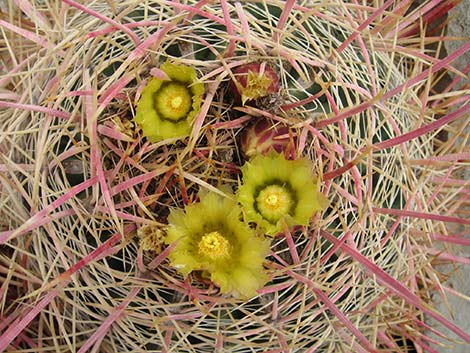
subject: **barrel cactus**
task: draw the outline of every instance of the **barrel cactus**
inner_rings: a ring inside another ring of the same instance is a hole
[[[0,90],[0,205],[0,351],[17,352],[414,352],[432,351],[430,347],[468,343],[470,336],[433,307],[434,303],[456,293],[445,284],[448,276],[436,265],[469,263],[454,253],[456,246],[470,245],[464,236],[470,222],[463,206],[468,205],[468,150],[470,107],[468,72],[455,69],[451,63],[470,49],[468,42],[452,53],[444,54],[440,44],[445,39],[445,13],[455,2],[441,1],[249,1],[153,1],[135,2],[44,1],[0,2],[2,35]],[[445,327],[458,337],[453,341],[438,333]]]

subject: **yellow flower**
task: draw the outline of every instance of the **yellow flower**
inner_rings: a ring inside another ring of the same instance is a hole
[[[220,291],[244,298],[249,298],[256,295],[256,290],[261,288],[266,282],[268,278],[263,268],[263,262],[270,249],[269,240],[256,236],[251,228],[240,220],[241,210],[236,201],[213,193],[201,192],[200,197],[200,202],[188,206],[184,210],[172,210],[169,217],[169,225],[165,242],[169,244],[177,242],[175,247],[169,256],[172,265],[185,276],[196,270],[201,270],[210,277],[211,281],[220,287]]]
[[[318,190],[318,182],[312,171],[313,166],[311,161],[307,159],[291,160],[286,160],[282,154],[272,154],[268,156],[257,156],[242,166],[243,182],[240,186],[237,194],[239,202],[245,211],[246,219],[256,223],[266,234],[273,236],[289,227],[296,225],[308,225],[313,214],[327,207],[329,202]]]
[[[168,76],[169,80],[154,78],[150,79],[143,91],[140,99],[137,104],[135,120],[143,130],[143,133],[150,141],[155,142],[169,138],[183,137],[187,136],[190,132],[193,121],[200,109],[204,92],[204,84],[197,81],[197,77],[195,68],[181,65],[177,65],[166,62],[161,65],[160,69]]]

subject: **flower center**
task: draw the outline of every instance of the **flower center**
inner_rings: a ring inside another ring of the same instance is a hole
[[[294,205],[294,201],[290,190],[286,188],[279,185],[269,185],[260,191],[256,199],[256,205],[259,212],[264,218],[273,223],[276,222],[283,216],[290,213]]]
[[[187,87],[181,83],[171,82],[162,86],[160,90],[155,93],[155,107],[162,118],[176,122],[186,117],[191,109],[192,101],[191,95]]]
[[[174,97],[171,101],[171,107],[174,109],[178,109],[181,105],[183,101],[183,98],[180,96],[176,96],[178,97]]]
[[[206,256],[215,260],[225,258],[229,256],[230,245],[229,241],[218,232],[214,230],[213,232],[207,233],[202,237],[198,244],[198,248],[199,254]]]

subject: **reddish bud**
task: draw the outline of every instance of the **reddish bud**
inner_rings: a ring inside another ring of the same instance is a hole
[[[295,141],[289,132],[289,128],[287,126],[280,124],[274,124],[269,120],[261,118],[257,118],[257,121],[252,125],[245,128],[242,133],[241,138],[241,147],[244,157],[248,159],[260,154],[265,155],[272,151],[279,153],[285,153],[286,157],[290,157],[295,148]]]
[[[235,81],[232,81],[231,88],[237,102],[241,102],[244,106],[248,102],[254,101],[258,99],[279,92],[279,78],[278,76],[272,67],[263,62],[264,63],[252,63],[240,66],[233,70]]]

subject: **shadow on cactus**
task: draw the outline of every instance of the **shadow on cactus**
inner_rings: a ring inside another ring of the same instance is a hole
[[[464,152],[469,120],[468,73],[452,68],[452,61],[470,49],[468,42],[448,57],[426,45],[448,39],[443,35],[427,36],[415,20],[426,26],[449,2],[398,3],[300,2],[237,2],[159,1],[138,3],[98,2],[82,5],[72,0],[60,2],[19,4],[7,0],[9,15],[0,21],[8,51],[0,51],[0,117],[3,129],[0,133],[0,220],[0,351],[113,352],[408,352],[433,351],[428,346],[469,341],[470,336],[434,309],[433,295],[443,301],[451,291],[436,264],[465,262],[450,245],[470,245],[462,236],[470,222],[461,208],[467,195],[468,153]],[[448,328],[457,339],[431,336]],[[456,74],[454,81],[446,85],[441,70]]]

